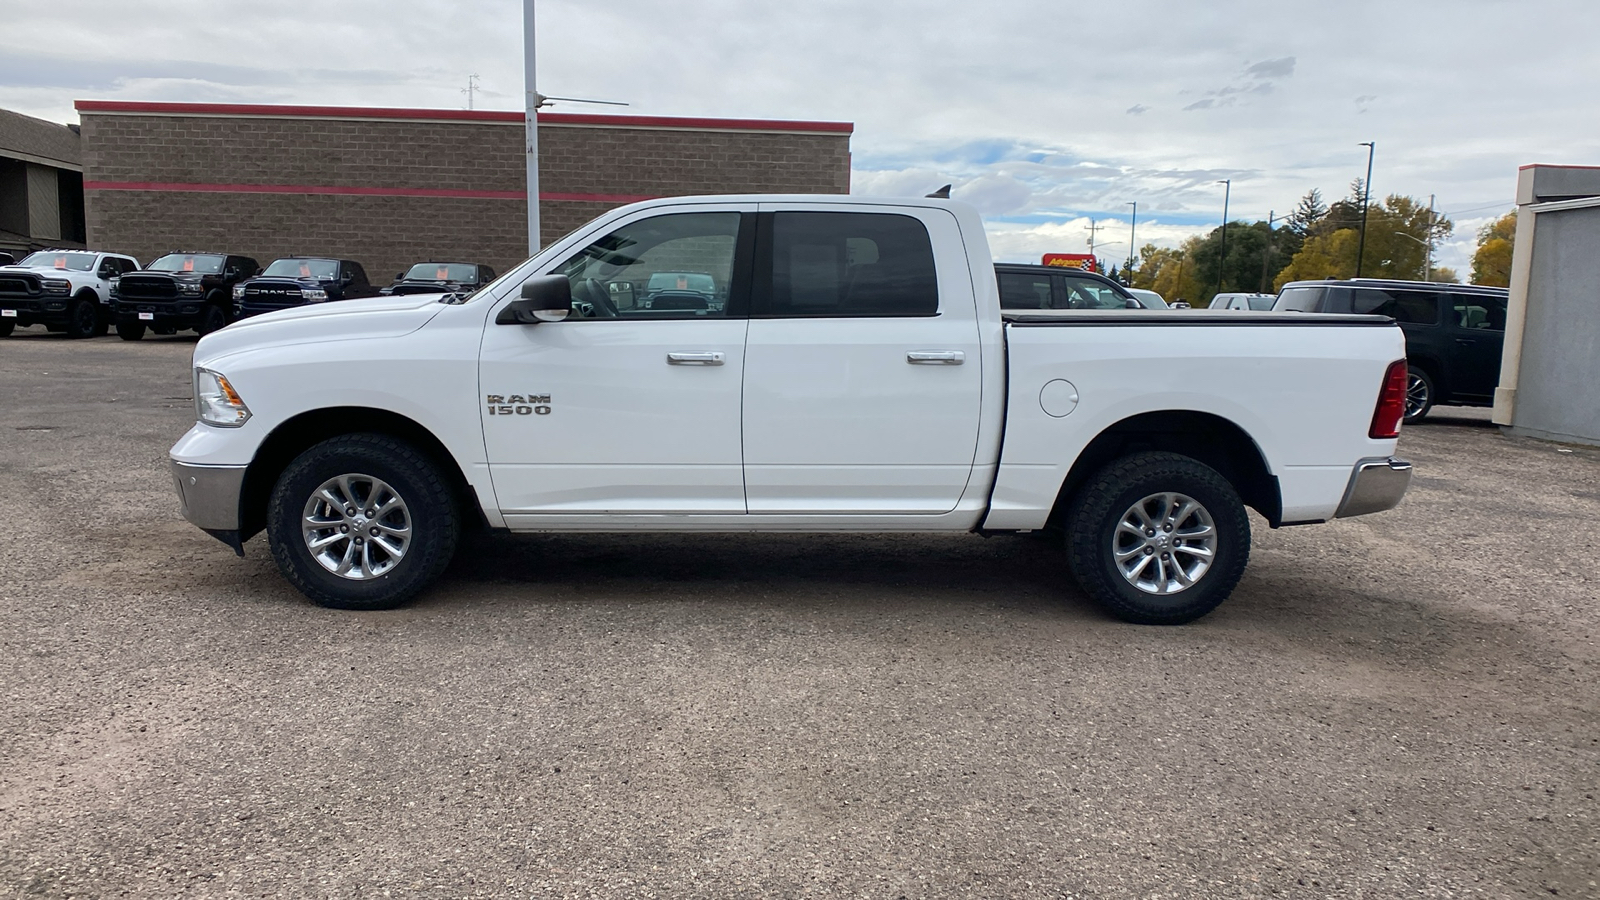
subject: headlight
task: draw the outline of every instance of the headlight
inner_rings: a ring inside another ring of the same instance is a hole
[[[309,302],[321,302],[327,300],[327,292],[322,289],[303,288],[301,292],[303,299]]]
[[[199,283],[179,282],[179,291],[184,294],[195,295],[201,294],[203,290],[203,286]]]
[[[59,279],[46,279],[42,281],[42,285],[45,292],[63,294],[69,293],[71,289],[71,285],[70,281]]]
[[[236,427],[242,425],[249,419],[251,414],[242,399],[223,375],[204,368],[195,368],[195,398],[197,417],[201,422],[218,427]]]
[[[243,284],[235,284],[232,289],[232,298],[236,301],[242,300],[244,298],[245,288]]]

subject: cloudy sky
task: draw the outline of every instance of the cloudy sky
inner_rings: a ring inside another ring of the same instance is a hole
[[[1123,0],[1113,3],[794,0],[782,3],[538,0],[539,88],[547,94],[628,101],[633,114],[813,119],[852,121],[855,192],[914,196],[953,181],[955,197],[976,204],[987,217],[997,259],[1030,260],[1047,251],[1083,252],[1090,221],[1100,222],[1103,255],[1127,255],[1129,201],[1139,202],[1138,244],[1172,245],[1221,222],[1224,178],[1233,180],[1230,218],[1250,220],[1285,211],[1310,187],[1335,200],[1366,167],[1365,140],[1377,141],[1373,194],[1433,195],[1458,226],[1441,259],[1466,274],[1476,228],[1512,207],[1517,166],[1533,162],[1600,164],[1600,56],[1591,47],[1600,19],[1597,0],[1207,0]],[[73,123],[73,99],[101,99],[463,107],[468,73],[480,75],[479,108],[521,109],[521,0],[56,0],[50,3],[0,0],[0,108]],[[606,111],[560,103],[555,111]]]

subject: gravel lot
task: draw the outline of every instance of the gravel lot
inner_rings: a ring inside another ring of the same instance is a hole
[[[1443,410],[1401,440],[1420,472],[1402,508],[1379,516],[1274,532],[1257,521],[1255,558],[1235,596],[1199,624],[1171,629],[1125,626],[1098,613],[1066,579],[1060,548],[1036,537],[476,536],[438,587],[408,610],[353,615],[314,608],[280,579],[258,537],[244,560],[180,519],[164,454],[191,421],[188,338],[69,341],[28,328],[0,346],[0,896],[1145,897],[1600,897],[1600,562],[1600,451],[1503,437],[1480,410]]]

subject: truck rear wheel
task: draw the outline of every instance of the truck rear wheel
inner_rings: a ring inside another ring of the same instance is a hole
[[[1145,452],[1115,460],[1090,478],[1073,499],[1066,516],[1069,568],[1084,590],[1107,611],[1127,621],[1143,624],[1183,624],[1209,613],[1231,594],[1244,572],[1250,549],[1250,529],[1245,507],[1231,484],[1213,469],[1189,457],[1169,452]]]
[[[213,303],[208,303],[204,308],[199,322],[196,328],[197,333],[201,336],[205,336],[221,329],[228,324],[228,314],[220,305]]]
[[[267,533],[273,556],[284,577],[314,602],[330,608],[358,610],[390,609],[404,604],[441,574],[454,553],[461,525],[450,487],[436,464],[409,444],[384,435],[356,434],[334,438],[311,447],[290,463],[277,480],[269,500]]]

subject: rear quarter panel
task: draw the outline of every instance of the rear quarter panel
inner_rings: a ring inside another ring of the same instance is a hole
[[[1356,460],[1393,454],[1396,442],[1367,437],[1383,376],[1389,364],[1404,357],[1404,339],[1394,325],[1295,325],[1295,314],[1285,314],[1283,323],[1217,325],[1152,320],[1147,324],[1075,322],[1050,326],[1007,325],[1009,373],[1008,402],[1002,454],[986,529],[1042,528],[1075,459],[1095,437],[1121,421],[1143,413],[1176,410],[1208,412],[1234,423],[1254,440],[1281,489],[1284,522],[1326,520],[1336,511]],[[1044,385],[1064,378],[1077,388],[1078,405],[1059,419],[1046,413],[1039,398]]]

